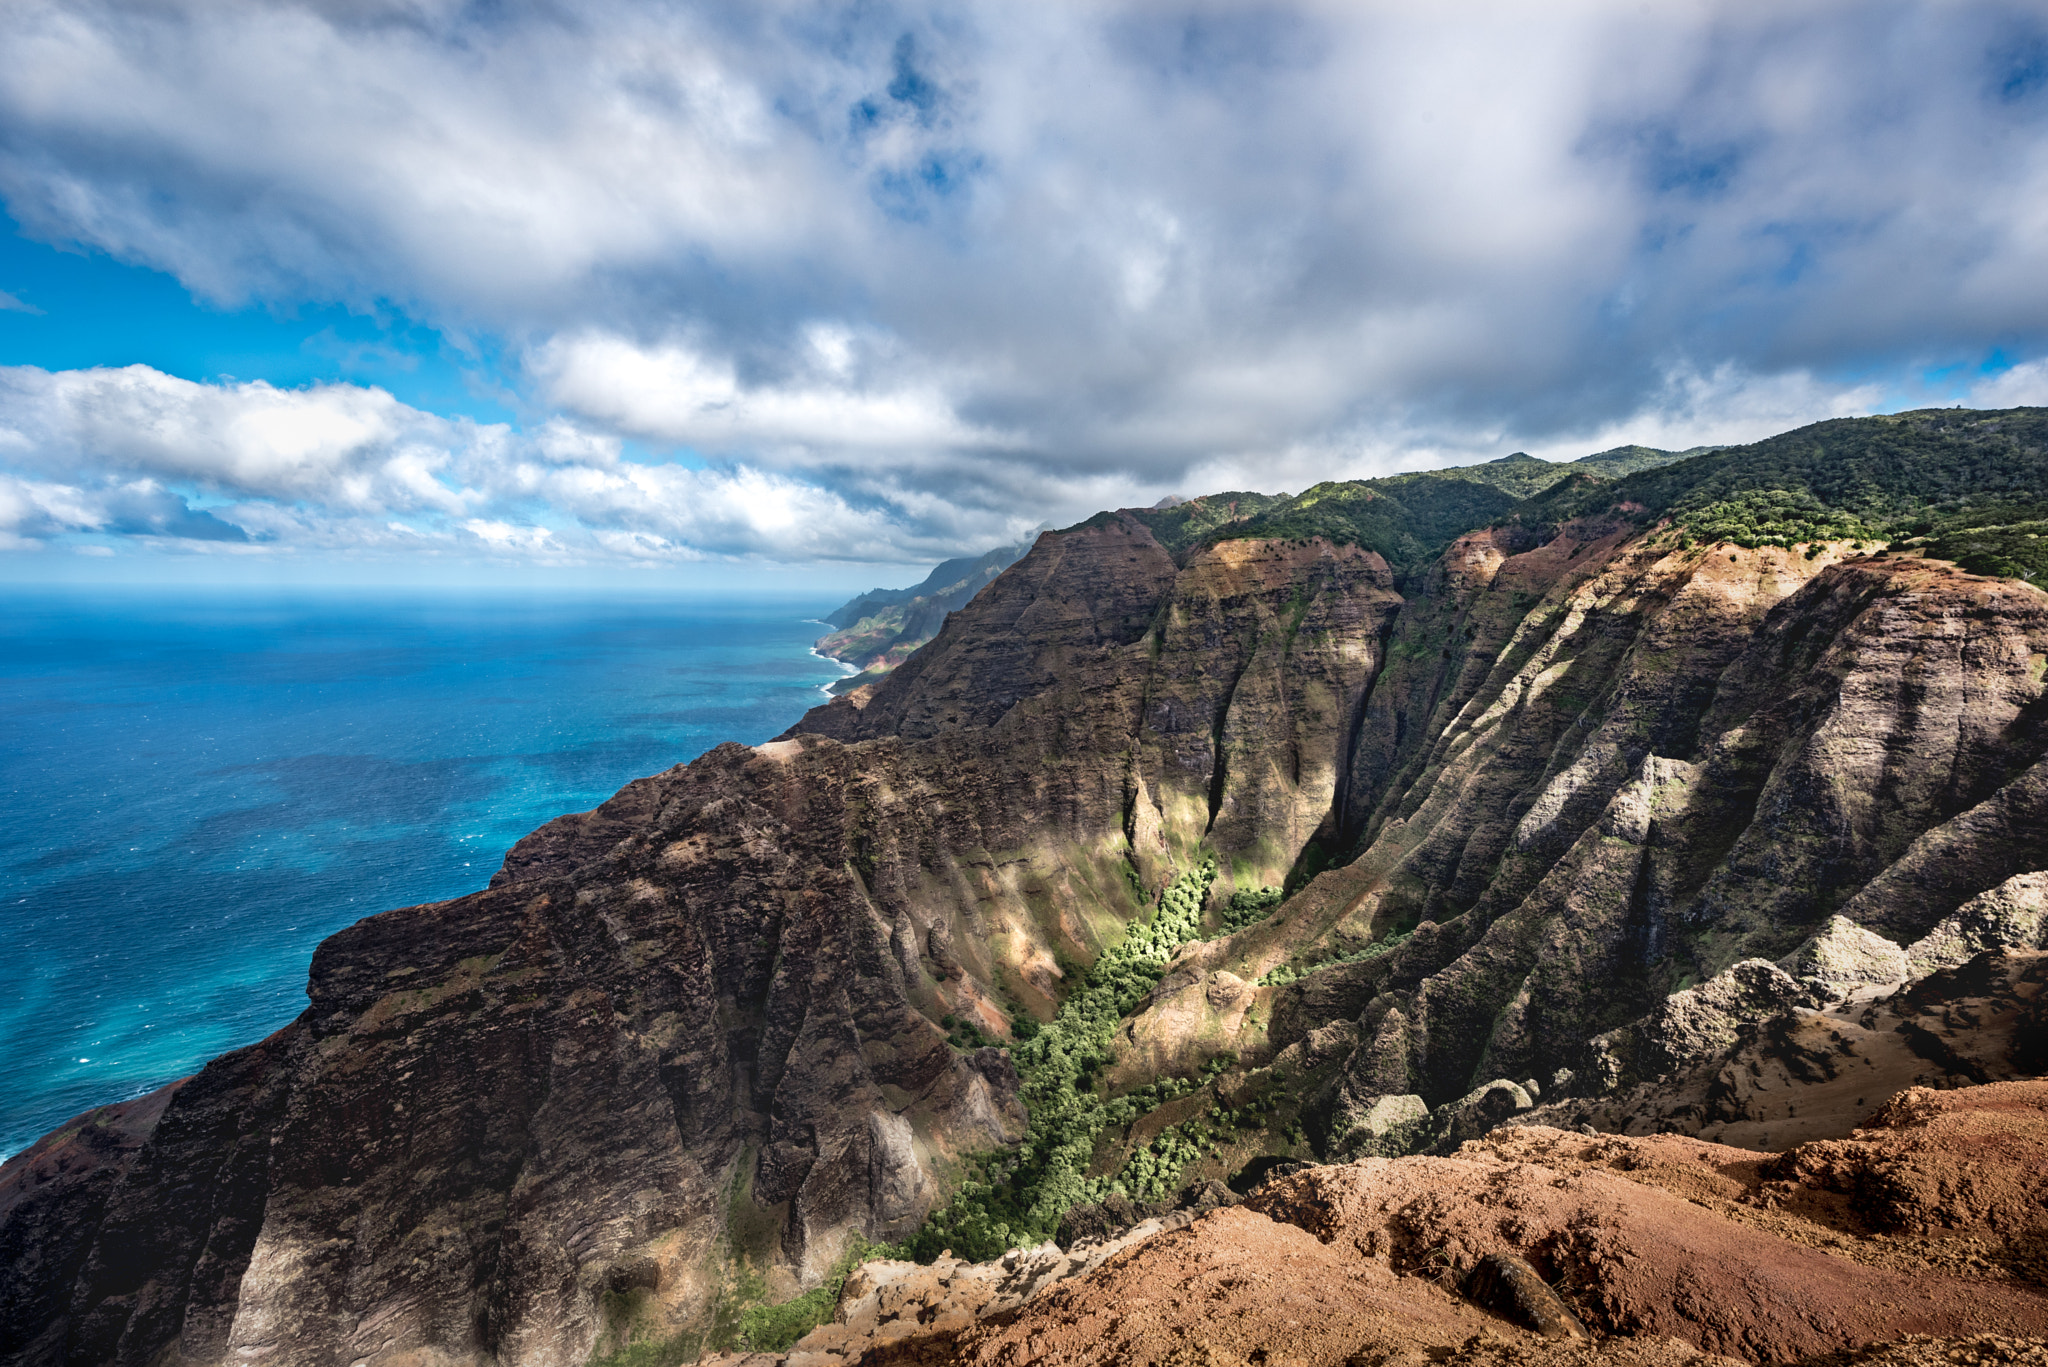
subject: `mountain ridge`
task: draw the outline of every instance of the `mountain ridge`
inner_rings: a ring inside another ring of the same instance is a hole
[[[1785,958],[1838,917],[1915,941],[1983,893],[2048,865],[2048,594],[1929,556],[1967,518],[2020,527],[2048,500],[2039,437],[2048,414],[1935,412],[1828,424],[1607,479],[1571,470],[1528,499],[1442,473],[1108,513],[1041,537],[896,668],[756,748],[727,744],[522,839],[483,893],[367,919],[321,945],[301,1020],[181,1084],[144,1140],[0,1194],[0,1320],[22,1363],[468,1361],[568,1364],[636,1344],[703,1344],[742,1287],[779,1301],[821,1283],[866,1240],[1036,1240],[1060,1201],[1205,1182],[1269,1161],[1334,1157],[1409,1097],[1445,1136],[1527,1078],[1559,1104],[1657,1080],[1596,1042],[1752,960]],[[1751,494],[1785,495],[1734,531],[1724,505]]]

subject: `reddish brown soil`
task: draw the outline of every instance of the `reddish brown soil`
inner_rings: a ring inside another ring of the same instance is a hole
[[[2042,1363],[2048,1316],[2039,1255],[2048,1220],[2048,1080],[1900,1094],[1850,1139],[1819,1141],[1776,1157],[1675,1136],[1590,1136],[1539,1128],[1500,1131],[1448,1158],[1377,1159],[1309,1170],[1267,1185],[1249,1202],[1135,1246],[1092,1273],[1061,1284],[1003,1319],[870,1351],[864,1363],[1059,1364],[1296,1364],[1301,1367],[1467,1364],[1482,1367],[1686,1364],[1707,1353],[1768,1364],[1828,1359],[1829,1367],[1963,1367],[2011,1362]],[[1605,1341],[1595,1346],[1553,1343],[1465,1301],[1459,1291],[1478,1259],[1500,1250],[1525,1256]]]

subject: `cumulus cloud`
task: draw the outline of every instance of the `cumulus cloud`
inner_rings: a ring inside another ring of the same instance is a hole
[[[2048,406],[2048,358],[2012,366],[1999,373],[1987,376],[1972,386],[1969,393],[1969,401],[1973,407],[1996,408],[2023,406]]]
[[[261,382],[200,384],[135,366],[53,373],[30,367],[0,368],[0,534],[13,549],[73,533],[150,538],[161,542],[369,552],[483,553],[544,562],[689,560],[716,554],[794,560],[884,560],[946,551],[966,532],[950,505],[879,494],[860,499],[784,474],[739,464],[700,466],[624,459],[617,439],[555,419],[524,435],[504,425],[447,419],[412,408],[379,389],[337,384],[285,390]],[[1014,512],[973,530],[998,538],[1029,523]]]
[[[334,384],[280,390],[262,381],[220,385],[195,383],[137,365],[53,372],[31,367],[0,367],[0,451],[14,450],[19,464],[47,472],[87,464],[100,470],[139,473],[265,499],[310,501],[353,512],[430,509],[460,513],[464,495],[440,479],[458,451],[473,453],[503,438],[503,430],[448,420],[410,408],[380,389]]]
[[[615,335],[589,332],[555,338],[536,349],[528,363],[550,401],[633,434],[662,438],[702,449],[792,453],[798,461],[815,460],[820,452],[838,460],[854,453],[879,453],[892,465],[929,453],[1016,445],[1016,438],[965,423],[951,409],[942,386],[930,383],[868,390],[852,382],[854,339],[846,329],[819,325],[806,330],[810,374],[791,382],[744,383],[734,362],[675,339],[646,347]]]
[[[30,232],[160,268],[215,301],[394,303],[421,320],[505,338],[537,418],[528,434],[465,428],[348,387],[164,399],[164,385],[91,372],[6,402],[63,409],[68,438],[114,471],[235,490],[274,509],[315,501],[364,523],[394,511],[478,543],[512,547],[504,500],[518,490],[625,556],[768,545],[767,527],[912,556],[1031,522],[1220,480],[1267,486],[1527,450],[1568,456],[1619,442],[1723,442],[1896,401],[1927,371],[2018,359],[1969,395],[2033,394],[2048,341],[2048,18],[2022,3],[1633,1],[1099,5],[558,3],[20,0],[0,60],[0,196]],[[620,438],[693,453],[677,464],[624,461]]]

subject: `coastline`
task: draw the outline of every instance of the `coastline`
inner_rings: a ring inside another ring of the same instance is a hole
[[[812,640],[776,613],[614,600],[594,618],[588,601],[377,598],[372,608],[301,596],[257,601],[208,597],[170,613],[63,594],[18,618],[8,670],[10,716],[50,706],[62,679],[68,730],[23,728],[5,767],[16,800],[4,852],[15,871],[0,942],[27,969],[22,994],[0,1004],[0,1036],[15,1046],[0,1073],[0,1162],[78,1115],[134,1100],[272,1032],[304,1010],[308,966],[320,941],[366,915],[476,891],[509,846],[557,815],[601,804],[621,786],[727,740],[766,740],[817,704]],[[136,643],[126,677],[97,666],[80,676],[62,643],[117,635]],[[245,676],[179,674],[195,635],[279,685],[253,688]],[[297,750],[277,744],[309,670],[326,698],[324,729],[292,728]],[[148,706],[154,748],[138,771],[124,720],[139,687]],[[128,825],[114,833],[115,808],[99,798],[145,777],[162,790],[120,806]],[[299,633],[355,642],[363,653],[299,650]],[[123,913],[147,904],[159,914],[150,936],[133,934]],[[724,667],[751,659],[766,672]]]

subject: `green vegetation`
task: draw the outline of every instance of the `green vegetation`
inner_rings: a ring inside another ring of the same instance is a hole
[[[1519,498],[1528,498],[1569,477],[1591,475],[1608,480],[1688,459],[1720,448],[1702,446],[1679,452],[1632,445],[1613,448],[1566,463],[1551,463],[1519,452],[1487,463],[1425,472],[1429,476],[1460,478],[1489,485]]]
[[[1209,541],[1256,538],[1303,541],[1318,537],[1340,544],[1352,544],[1380,553],[1399,574],[1418,568],[1434,558],[1459,535],[1492,522],[1516,506],[1514,495],[1468,479],[1432,472],[1365,481],[1323,483],[1213,534]]]
[[[2048,519],[2048,409],[2016,409],[1993,413],[1939,408],[1871,418],[1829,420],[1756,443],[1640,472],[1609,483],[1553,488],[1526,502],[1513,516],[1529,525],[1618,511],[1644,523],[1666,516],[1695,537],[1721,528],[1757,539],[1752,544],[1792,544],[1841,527],[1848,538],[1933,535],[1943,528],[1966,530]]]
[[[1278,887],[1267,886],[1254,890],[1240,890],[1232,894],[1221,914],[1219,930],[1211,938],[1221,938],[1267,918],[1284,899],[1284,891]]]
[[[869,1260],[902,1257],[905,1250],[895,1245],[876,1245],[856,1235],[849,1249],[837,1259],[821,1284],[789,1301],[776,1304],[757,1304],[746,1307],[739,1316],[738,1347],[760,1352],[784,1352],[813,1329],[831,1319],[846,1280],[853,1270]]]
[[[767,1281],[743,1255],[729,1260],[721,1290],[711,1309],[709,1325],[674,1335],[637,1338],[612,1353],[592,1356],[587,1367],[674,1367],[697,1360],[703,1352],[740,1351],[785,1352],[810,1331],[831,1319],[847,1277],[860,1265],[871,1260],[907,1256],[902,1246],[875,1244],[857,1235],[847,1249],[834,1263],[823,1281],[811,1290],[780,1304],[767,1302]],[[631,1319],[631,1308],[619,1293],[606,1293],[607,1308],[615,1319]]]
[[[1682,539],[1793,547],[1827,541],[1918,537],[1930,553],[1960,560],[1982,573],[2040,577],[2039,522],[2048,521],[2048,408],[1981,412],[1950,409],[1821,422],[1750,446],[1672,451],[1623,446],[1569,463],[1551,464],[1519,454],[1480,465],[1369,480],[1323,483],[1290,498],[1235,492],[1195,499],[1166,509],[1130,510],[1180,561],[1204,546],[1230,539],[1327,540],[1377,551],[1403,577],[1426,566],[1457,537],[1480,527],[1516,523],[1541,531],[1572,518],[1618,516],[1646,526],[1670,517]],[[1104,525],[1120,515],[1105,512],[1081,526]]]
[[[1950,560],[1971,573],[2021,579],[2040,586],[2048,586],[2048,509],[2038,505],[2004,503],[1975,506],[1955,515],[1923,519],[1898,529],[1895,546],[1922,549],[1930,555]]]
[[[1702,542],[1727,542],[1749,548],[1768,546],[1783,548],[1842,540],[1874,539],[1872,530],[1852,514],[1834,510],[1806,491],[1770,489],[1751,491],[1679,513],[1675,523],[1688,536]]]
[[[940,1026],[947,1031],[949,1043],[955,1048],[967,1052],[997,1044],[997,1040],[988,1035],[976,1021],[970,1018],[963,1018],[948,1014],[941,1019]]]
[[[1618,478],[1645,470],[1657,468],[1723,449],[1717,446],[1698,446],[1681,451],[1672,451],[1635,445],[1626,445],[1581,458],[1565,467],[1569,471],[1595,474],[1605,478]]]
[[[1387,953],[1408,939],[1412,932],[1391,933],[1380,940],[1350,952],[1323,951],[1298,964],[1290,963],[1277,966],[1258,979],[1257,986],[1285,985],[1322,969],[1366,961]]]
[[[1216,531],[1287,501],[1286,497],[1242,491],[1230,491],[1186,500],[1165,508],[1122,510],[1147,526],[1156,540],[1178,559]],[[1094,527],[1113,524],[1121,513],[1105,510],[1077,526]]]
[[[988,1156],[946,1207],[934,1213],[908,1243],[912,1255],[927,1263],[948,1247],[959,1256],[984,1261],[1010,1248],[1050,1238],[1062,1214],[1074,1206],[1099,1201],[1113,1188],[1111,1179],[1087,1176],[1098,1136],[1109,1124],[1123,1124],[1195,1088],[1192,1082],[1170,1078],[1118,1099],[1097,1094],[1096,1073],[1111,1059],[1116,1027],[1155,987],[1178,946],[1198,937],[1204,901],[1218,870],[1212,857],[1179,877],[1161,895],[1154,914],[1088,968],[1053,1020],[1012,1050],[1031,1131],[1016,1154]]]

